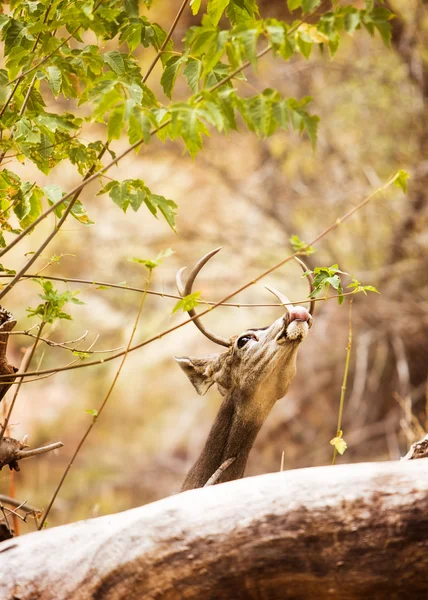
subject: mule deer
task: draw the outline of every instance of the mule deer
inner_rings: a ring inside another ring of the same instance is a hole
[[[275,402],[284,396],[296,371],[296,357],[299,346],[311,327],[314,304],[312,300],[309,311],[301,306],[293,306],[288,298],[273,288],[266,288],[280,300],[286,310],[285,314],[268,327],[247,329],[239,335],[227,339],[210,332],[196,317],[193,321],[200,331],[212,341],[227,348],[226,352],[199,357],[175,357],[176,361],[186,374],[200,395],[204,394],[215,382],[224,399],[200,456],[188,474],[182,486],[182,491],[202,487],[208,483],[217,483],[237,479],[243,476],[250,450],[260,429],[270,412]],[[195,278],[207,261],[221,249],[217,248],[204,256],[194,267],[188,277],[186,284],[182,284],[183,267],[177,274],[177,285],[180,296],[185,296],[191,293]],[[196,311],[192,309],[187,312],[191,317],[195,317]],[[302,261],[296,259],[305,272],[306,268]],[[308,277],[310,288],[312,292],[312,279]]]

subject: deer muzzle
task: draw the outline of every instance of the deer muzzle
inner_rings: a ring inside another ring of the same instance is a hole
[[[284,315],[283,320],[284,325],[282,330],[276,338],[277,343],[281,345],[293,341],[302,341],[306,336],[312,324],[312,318],[308,310],[301,306],[294,306],[290,308],[288,313]]]

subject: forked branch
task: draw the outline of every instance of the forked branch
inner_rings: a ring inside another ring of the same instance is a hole
[[[18,461],[24,459],[60,448],[64,445],[62,442],[56,442],[45,446],[27,450],[28,446],[26,443],[26,435],[22,441],[7,437],[3,438],[0,443],[0,471],[4,466],[9,465],[10,470],[20,471]]]

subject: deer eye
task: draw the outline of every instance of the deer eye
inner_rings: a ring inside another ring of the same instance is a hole
[[[255,340],[256,338],[255,336],[251,335],[245,335],[238,339],[237,344],[238,348],[240,349],[246,345],[248,341],[252,339]]]

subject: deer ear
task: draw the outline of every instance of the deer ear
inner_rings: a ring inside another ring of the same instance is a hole
[[[178,364],[186,374],[195,388],[199,395],[204,395],[210,387],[214,384],[213,371],[210,367],[213,361],[213,357],[193,358],[195,357],[174,357]]]

